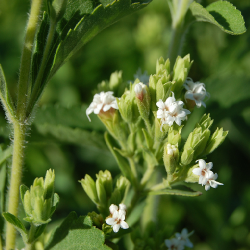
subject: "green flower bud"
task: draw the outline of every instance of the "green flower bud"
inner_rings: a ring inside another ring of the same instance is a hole
[[[169,128],[168,135],[168,143],[172,144],[173,145],[180,145],[181,141],[181,132],[183,125],[181,126],[179,126],[175,124]]]
[[[123,82],[122,77],[122,71],[116,71],[112,73],[110,77],[109,86],[111,90],[113,90],[117,89],[122,82]]]
[[[123,176],[121,176],[117,179],[116,184],[116,189],[118,189],[121,195],[123,201],[125,198],[126,193],[129,188],[130,184],[129,180],[125,177]],[[120,201],[119,203],[121,203]]]
[[[99,201],[98,203],[104,206],[105,206],[107,198],[106,191],[103,183],[101,179],[99,177],[96,181],[96,188]]]
[[[93,225],[101,229],[102,225],[104,222],[104,220],[101,214],[97,214],[97,213],[93,211],[93,212],[88,213],[88,215],[91,219],[93,223]]]
[[[193,159],[194,155],[194,150],[191,148],[186,148],[185,151],[182,152],[181,157],[181,163],[182,165],[186,165],[190,164]]]
[[[228,133],[228,131],[223,131],[223,128],[219,129],[218,127],[215,132],[213,134],[209,140],[207,144],[207,147],[206,147],[204,155],[210,154],[212,152],[218,147],[221,145],[221,144],[225,139]]]
[[[43,224],[47,224],[51,220],[50,218],[55,210],[57,203],[59,200],[57,195],[58,194],[54,194],[54,186],[55,176],[54,171],[48,170],[44,181],[43,178],[36,178],[33,183],[33,184],[28,191],[27,187],[20,189],[23,204],[25,212],[27,216],[24,220],[32,223],[36,226]],[[57,196],[55,200],[55,195]]]
[[[91,200],[96,204],[98,204],[99,201],[97,193],[96,185],[94,181],[90,176],[86,174],[84,180],[83,178],[80,182],[84,190]]]
[[[48,10],[49,14],[51,19],[56,22],[60,20],[63,16],[65,12],[67,3],[67,0],[47,0]]]
[[[99,171],[99,174],[96,175],[98,181],[98,179],[99,179],[103,186],[105,190],[107,197],[110,197],[112,193],[113,189],[113,182],[111,174],[108,170],[103,171]]]
[[[137,84],[135,80],[135,84],[133,86],[134,88],[135,98],[139,112],[141,116],[144,120],[148,120],[150,112],[150,108],[151,100],[149,89],[146,85],[140,82],[138,83]]]
[[[190,68],[193,62],[194,61],[190,61],[190,56],[189,54],[182,58],[179,56],[177,57],[173,70],[173,81],[175,82],[171,90],[172,91],[174,92],[177,99],[178,99],[180,94],[183,87],[183,85],[186,79]]]
[[[157,60],[156,65],[156,74],[159,75],[163,75],[163,74],[167,76],[170,75],[170,62],[168,58],[166,61],[165,61],[163,57],[161,57]]]
[[[202,129],[203,132],[205,129],[209,129],[211,126],[213,122],[214,121],[210,118],[210,114],[204,114],[200,121],[196,124],[197,129],[199,127],[203,128]]]
[[[179,158],[179,152],[178,147],[175,146],[168,143],[164,145],[164,149],[163,158],[165,168],[168,175],[172,175],[175,171],[177,166],[178,166]]]
[[[47,199],[51,198],[54,193],[54,189],[55,175],[54,170],[52,171],[51,169],[46,172],[44,187],[45,191],[44,189],[44,195],[45,199]]]

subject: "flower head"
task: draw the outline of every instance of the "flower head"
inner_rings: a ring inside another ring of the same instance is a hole
[[[126,206],[123,204],[119,204],[119,210],[117,205],[112,204],[109,209],[111,214],[106,219],[106,223],[112,227],[114,232],[116,233],[119,231],[120,227],[124,229],[128,229],[129,227],[127,223],[125,222],[126,210]]]
[[[188,230],[185,228],[183,229],[182,229],[181,233],[177,233],[175,234],[175,238],[165,240],[165,245],[167,246],[169,250],[183,250],[185,246],[192,248],[193,246],[192,242],[189,240],[189,236],[193,234],[193,232],[189,233],[188,234]]]
[[[192,172],[196,175],[200,176],[199,179],[199,184],[202,184],[204,179],[206,178],[209,173],[209,172],[213,172],[209,170],[211,170],[212,169],[213,165],[213,163],[212,162],[206,163],[205,160],[201,159],[200,159],[195,162],[199,162],[199,167],[192,170]]]
[[[205,189],[206,191],[210,189],[210,186],[214,188],[217,188],[218,185],[225,185],[216,181],[215,181],[218,177],[217,173],[215,174],[211,171],[213,164],[212,162],[208,163],[204,162],[206,161],[202,159],[200,159],[196,161],[200,162],[199,163],[199,167],[192,170],[192,172],[196,175],[200,176],[199,179],[199,184],[205,185]]]
[[[188,77],[184,85],[185,89],[187,90],[184,97],[185,97],[185,100],[189,100],[194,101],[197,107],[201,107],[203,105],[205,108],[206,106],[206,105],[204,101],[205,97],[207,97],[209,98],[210,96],[208,92],[206,92],[205,84],[204,83],[196,82],[194,83],[192,79]]]
[[[97,94],[95,94],[92,102],[86,111],[86,114],[90,122],[89,113],[90,115],[93,111],[95,114],[99,114],[101,111],[105,112],[113,108],[114,109],[118,109],[118,107],[116,99],[113,95],[113,93],[112,91],[104,92],[102,91],[101,93]]]
[[[186,119],[188,114],[192,113],[188,110],[183,108],[184,103],[181,101],[176,101],[175,96],[174,98],[174,94],[172,91],[172,97],[168,97],[165,102],[164,102],[160,99],[156,104],[158,108],[157,114],[157,118],[160,118],[161,120],[161,132],[162,130],[162,126],[165,124],[172,126],[174,122],[180,126],[182,121]]]

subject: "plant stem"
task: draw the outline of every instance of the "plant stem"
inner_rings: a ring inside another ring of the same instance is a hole
[[[21,124],[17,121],[15,121],[13,125],[14,125],[14,141],[13,148],[12,165],[10,183],[9,189],[8,204],[8,212],[16,216],[17,216],[18,212],[19,196],[19,187],[21,183],[22,172],[23,158],[24,154],[25,134],[27,127],[23,124]],[[16,249],[15,248],[16,229],[9,223],[7,223],[6,236],[6,250]]]
[[[36,32],[37,25],[39,21],[39,15],[43,0],[32,0],[30,13],[27,28],[25,40],[21,59],[20,72],[18,88],[17,109],[17,117],[21,118],[21,120],[25,120],[26,107],[28,95],[29,83],[30,72],[31,68],[32,52],[34,40]]]
[[[41,93],[41,83],[43,79],[45,70],[51,47],[56,29],[56,23],[54,20],[50,20],[50,26],[49,30],[46,44],[42,60],[37,77],[33,87],[30,99],[28,105],[26,115],[29,116]]]

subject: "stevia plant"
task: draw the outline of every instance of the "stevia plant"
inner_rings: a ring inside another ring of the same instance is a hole
[[[60,67],[87,42],[105,28],[125,16],[148,5],[150,1],[136,1],[120,0],[115,1],[51,0],[32,0],[21,59],[19,78],[17,85],[17,96],[12,96],[5,78],[2,67],[0,67],[0,99],[11,128],[10,137],[14,144],[3,152],[1,158],[1,169],[5,168],[8,158],[12,155],[11,170],[7,197],[1,200],[1,210],[5,221],[1,219],[0,249],[16,249],[16,229],[21,235],[26,249],[118,249],[117,241],[126,234],[130,233],[134,249],[181,249],[194,246],[188,238],[193,234],[184,229],[173,237],[164,234],[164,227],[159,235],[155,236],[156,223],[152,222],[140,229],[139,220],[145,206],[145,200],[157,195],[178,195],[194,197],[202,193],[191,189],[185,183],[198,183],[205,187],[205,191],[223,184],[217,181],[218,175],[211,170],[213,166],[212,162],[206,163],[208,156],[224,141],[228,132],[220,128],[211,131],[212,120],[209,114],[204,114],[185,141],[182,135],[182,131],[194,109],[204,106],[209,96],[204,83],[193,81],[188,75],[193,62],[190,55],[180,56],[184,38],[193,21],[210,22],[229,34],[237,35],[245,32],[244,21],[239,11],[230,3],[226,1],[214,2],[205,8],[194,0],[176,0],[168,1],[172,17],[172,36],[167,61],[162,57],[157,60],[155,74],[141,78],[138,74],[135,81],[123,82],[120,71],[112,74],[110,81],[98,85],[93,101],[86,110],[86,114],[91,122],[92,113],[97,115],[106,128],[105,141],[116,161],[121,173],[115,177],[107,170],[98,172],[95,181],[88,173],[79,181],[87,195],[96,205],[98,213],[94,211],[79,217],[72,211],[60,225],[47,232],[47,227],[60,199],[54,189],[55,174],[53,170],[48,170],[44,179],[36,178],[30,188],[21,184],[21,180],[27,136],[34,118],[38,102],[46,85]],[[18,216],[19,192],[25,213],[23,217]],[[160,173],[165,169],[164,175],[160,178],[152,178]],[[23,220],[29,223],[28,229],[24,225]],[[3,170],[4,180],[6,180],[7,172]],[[5,197],[5,192],[1,190],[1,197]]]

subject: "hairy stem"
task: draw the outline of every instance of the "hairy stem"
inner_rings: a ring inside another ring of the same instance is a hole
[[[24,152],[25,137],[26,127],[25,125],[21,124],[17,121],[15,121],[13,125],[14,125],[14,139],[13,150],[12,165],[10,181],[9,189],[8,204],[8,212],[16,216],[17,216],[18,212],[19,196],[19,187],[21,183],[22,171],[23,160]],[[15,228],[9,223],[7,223],[6,234],[6,250],[8,250],[15,249],[15,245],[16,233]]]
[[[46,66],[53,40],[56,29],[56,22],[52,20],[51,21],[49,30],[46,44],[42,60],[37,77],[33,87],[30,99],[28,105],[26,115],[29,116],[41,93],[41,89],[42,89],[41,83],[43,79]]]
[[[32,0],[31,9],[28,22],[25,40],[21,59],[20,73],[19,80],[18,88],[17,109],[17,115],[21,120],[25,120],[26,107],[28,95],[29,83],[30,72],[31,68],[32,52],[34,40],[36,32],[37,25],[39,21],[39,16],[43,0]]]

